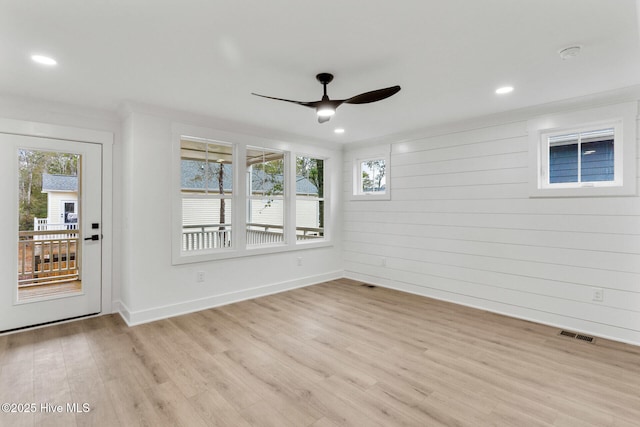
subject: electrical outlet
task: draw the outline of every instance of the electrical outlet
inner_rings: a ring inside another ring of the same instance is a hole
[[[604,291],[602,288],[592,288],[592,300],[597,302],[601,302],[603,301]]]
[[[198,271],[196,274],[196,282],[200,283],[205,282],[205,272],[203,271]]]
[[[387,263],[387,262],[386,258],[382,257],[384,258],[381,258],[381,266],[386,267]]]
[[[298,266],[302,266],[303,264],[303,259],[302,257],[298,257],[297,260],[297,264]]]

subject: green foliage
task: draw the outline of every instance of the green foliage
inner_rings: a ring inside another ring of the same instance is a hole
[[[262,172],[259,176],[262,180],[262,188],[267,199],[265,203],[265,208],[271,207],[274,200],[272,196],[284,194],[284,159],[280,159],[272,160],[261,163],[257,163],[252,166],[254,170]]]
[[[306,157],[298,157],[296,160],[296,175],[307,179],[318,189],[318,197],[323,198],[324,162],[322,159],[318,159]]]
[[[42,218],[47,218],[47,195],[42,192],[42,177],[43,173],[63,175],[78,176],[78,155],[73,154],[19,149],[18,153],[19,173],[19,231],[33,230],[33,221],[35,217]]]
[[[322,199],[324,192],[324,159],[319,159],[307,157],[297,157],[296,162],[296,176],[302,177],[307,179],[318,189],[318,197]],[[324,228],[324,200],[323,200],[319,200],[319,228]]]
[[[370,177],[366,172],[363,172],[363,191],[380,191],[382,188],[382,182],[385,176],[386,169],[386,165],[385,160],[381,160],[377,160],[369,161],[365,162],[366,166],[372,171],[374,176]],[[366,184],[365,183],[365,178],[367,179]]]
[[[362,187],[363,191],[373,191],[374,182],[366,171],[362,171]]]

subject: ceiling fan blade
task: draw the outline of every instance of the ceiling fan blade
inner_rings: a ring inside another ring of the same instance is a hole
[[[306,102],[291,100],[262,95],[255,93],[250,93],[253,95],[261,97],[270,99],[283,101],[293,103],[304,106],[314,108],[316,107],[317,102]]]
[[[344,99],[344,103],[353,104],[362,104],[374,102],[387,98],[395,94],[401,90],[400,86],[396,85],[391,87],[376,90],[360,94],[345,100]]]
[[[327,94],[327,85],[333,80],[333,75],[329,73],[320,73],[315,77],[323,86],[324,93],[321,100],[306,102],[268,96],[255,93],[251,93],[252,95],[274,100],[288,102],[315,109],[318,116],[318,121],[320,124],[328,122],[338,107],[344,103],[353,104],[361,104],[370,103],[382,100],[395,94],[402,89],[399,85],[363,93],[347,99],[339,100],[331,100]]]

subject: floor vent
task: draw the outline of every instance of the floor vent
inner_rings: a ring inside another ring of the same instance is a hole
[[[371,288],[376,288],[376,286],[374,285],[366,284],[361,285],[364,287]]]
[[[592,342],[594,341],[594,337],[583,335],[578,334],[576,337],[576,339],[582,340],[588,342]]]
[[[595,338],[590,336],[579,334],[572,332],[562,330],[559,335],[577,339],[583,341],[592,343],[595,342]]]

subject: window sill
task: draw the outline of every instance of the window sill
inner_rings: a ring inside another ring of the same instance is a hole
[[[196,251],[192,254],[182,254],[174,257],[172,261],[172,265],[180,265],[221,260],[240,258],[297,251],[329,247],[333,247],[333,242],[326,240],[315,242],[306,241],[298,243],[294,245],[287,244],[262,246],[250,246],[245,249],[232,249],[209,251]]]
[[[593,185],[582,184],[570,187],[562,187],[558,188],[550,187],[539,188],[536,186],[530,188],[529,195],[530,198],[542,198],[565,197],[609,197],[632,196],[636,195],[634,187],[628,187],[617,185]]]
[[[383,194],[367,193],[359,194],[353,194],[350,196],[350,200],[353,201],[363,201],[386,200],[391,200],[391,196],[389,192],[387,192]]]

